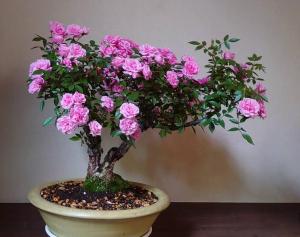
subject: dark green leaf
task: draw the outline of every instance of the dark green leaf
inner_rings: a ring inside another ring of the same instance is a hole
[[[230,122],[235,124],[239,124],[239,121],[235,119],[229,119]]]
[[[112,137],[116,137],[121,135],[123,133],[119,130],[116,130],[112,132],[111,135]]]
[[[218,120],[220,126],[223,128],[225,128],[225,124],[224,120],[220,119],[219,118],[219,122]]]
[[[213,133],[215,129],[215,126],[212,122],[211,124],[210,122],[209,127],[210,132],[212,132]]]
[[[45,106],[45,100],[42,100],[40,103],[40,111],[44,111],[43,110]]]
[[[42,124],[44,127],[50,125],[52,123],[53,117],[48,117],[50,118],[45,119],[43,123]]]
[[[230,49],[230,45],[228,41],[224,41],[224,44],[227,49]]]
[[[237,131],[241,130],[237,127],[232,127],[234,128],[231,128],[227,131]]]
[[[233,38],[229,39],[229,42],[233,42],[232,43],[239,41],[241,39],[236,38]]]
[[[75,135],[69,138],[71,141],[77,141],[81,140],[81,136],[78,134]]]
[[[194,45],[199,45],[201,43],[197,41],[191,41],[187,43]]]
[[[249,143],[253,145],[254,145],[254,143],[250,135],[245,133],[242,133],[243,138]]]

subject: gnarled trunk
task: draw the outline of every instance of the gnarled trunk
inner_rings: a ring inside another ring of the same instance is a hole
[[[120,146],[118,147],[114,147],[109,150],[103,159],[101,159],[101,157],[102,149],[94,149],[88,148],[89,160],[87,175],[88,178],[93,177],[95,177],[109,181],[112,179],[114,174],[113,171],[115,163],[125,155],[129,149],[131,145],[130,144],[126,142],[122,142]]]

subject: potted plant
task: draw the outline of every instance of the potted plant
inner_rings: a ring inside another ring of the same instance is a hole
[[[257,117],[266,118],[264,101],[268,101],[265,95],[266,89],[259,81],[263,80],[259,74],[265,67],[258,61],[262,58],[253,53],[243,65],[235,60],[235,54],[229,50],[231,44],[239,40],[226,35],[223,40],[213,40],[208,43],[204,41],[190,41],[197,51],[203,51],[208,57],[208,64],[203,67],[208,71],[199,79],[200,69],[194,58],[186,55],[179,59],[167,48],[159,48],[146,44],[139,45],[133,41],[119,36],[106,35],[99,44],[92,40],[87,43],[81,43],[79,39],[90,32],[88,28],[73,24],[66,26],[58,22],[50,22],[50,38],[45,38],[38,35],[32,40],[42,44],[35,47],[43,52],[42,58],[32,63],[29,70],[28,91],[32,94],[36,93],[41,102],[40,107],[42,111],[47,100],[54,101],[54,115],[43,121],[43,126],[47,126],[54,122],[59,132],[70,136],[70,140],[86,145],[89,158],[87,174],[84,180],[70,180],[45,184],[35,188],[29,194],[29,199],[39,210],[47,225],[48,236],[67,237],[111,237],[128,236],[133,237],[148,236],[151,226],[161,211],[169,206],[168,196],[162,191],[153,187],[124,180],[120,175],[114,173],[114,164],[123,157],[147,129],[156,129],[161,137],[177,132],[182,133],[186,128],[207,127],[212,133],[217,125],[225,128],[225,122],[233,125],[227,131],[239,132],[246,141],[253,144],[253,140],[242,126],[246,120]],[[107,129],[113,137],[120,138],[120,144],[113,147],[104,155],[102,145],[102,129]]]

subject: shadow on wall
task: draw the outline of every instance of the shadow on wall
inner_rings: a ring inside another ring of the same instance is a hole
[[[137,149],[132,148],[127,157],[121,163],[121,167],[127,174],[136,173],[148,179],[152,183],[166,190],[172,196],[177,197],[177,200],[184,200],[184,192],[192,194],[193,199],[198,201],[202,200],[207,201],[222,200],[219,198],[223,196],[234,198],[236,192],[241,186],[241,178],[232,158],[227,150],[221,144],[204,133],[199,129],[195,135],[191,129],[187,129],[182,135],[175,132],[171,136],[161,139],[155,130],[147,132],[137,145]]]

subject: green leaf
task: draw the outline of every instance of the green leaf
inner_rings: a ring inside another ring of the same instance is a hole
[[[233,94],[235,94],[235,102],[239,101],[243,96],[243,92],[238,90],[239,91],[237,91]]]
[[[250,135],[245,133],[242,133],[243,138],[249,143],[253,145],[254,145],[254,143]]]
[[[228,40],[229,39],[229,35],[226,35],[223,40],[224,40],[224,42]]]
[[[225,114],[224,116],[228,118],[233,118],[233,116],[229,114]]]
[[[215,125],[212,123],[209,124],[209,129],[211,133],[213,133],[215,129]]]
[[[220,119],[218,120],[220,121],[218,121],[221,127],[225,129],[225,124],[224,120]]]
[[[200,42],[196,41],[191,41],[187,43],[190,43],[188,44],[196,45],[200,45]]]
[[[50,118],[45,119],[43,123],[41,124],[45,127],[51,124],[53,119],[53,117],[48,117]]]
[[[239,124],[239,121],[235,119],[229,119],[230,122],[235,124]]]
[[[230,132],[235,131],[237,131],[241,130],[237,127],[232,127],[234,128],[231,128],[227,131],[232,131]]]
[[[75,135],[69,138],[71,141],[77,141],[81,140],[81,136],[78,134]]]
[[[194,49],[197,50],[201,50],[204,46],[203,45],[199,45]]]
[[[111,131],[111,136],[114,137],[120,136],[122,133],[120,130],[116,130],[112,132]]]
[[[236,38],[232,38],[228,40],[230,41],[229,42],[235,43],[233,42],[237,42],[241,39]]]
[[[200,124],[204,127],[206,127],[209,123],[210,125],[211,120],[209,119],[202,119]]]
[[[228,41],[224,41],[224,44],[227,49],[230,49],[230,45]]]
[[[40,111],[44,111],[43,110],[45,106],[45,100],[42,100],[40,103]]]
[[[121,118],[122,115],[118,109],[115,113],[115,119],[117,119],[117,120]]]
[[[134,101],[138,99],[139,97],[139,92],[131,92],[127,94],[128,101],[129,100]]]
[[[76,92],[77,91],[81,93],[83,93],[83,88],[80,86],[79,85],[75,85]]]

